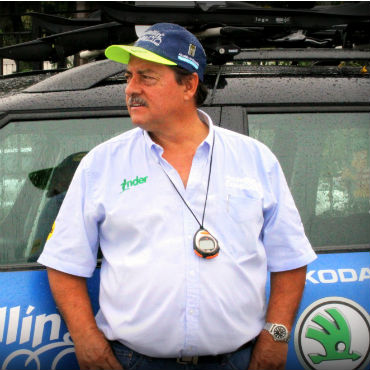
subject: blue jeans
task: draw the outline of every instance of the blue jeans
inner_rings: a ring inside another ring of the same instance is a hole
[[[118,342],[112,342],[111,345],[114,353],[118,360],[122,365],[125,370],[247,370],[249,365],[253,345],[250,345],[246,348],[227,354],[221,356],[217,356],[217,360],[211,360],[208,362],[204,362],[197,364],[181,364],[176,361],[176,359],[158,358],[154,358],[143,355],[132,350]]]

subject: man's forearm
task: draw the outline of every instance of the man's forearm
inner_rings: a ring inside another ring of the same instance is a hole
[[[266,316],[266,322],[276,323],[285,325],[290,332],[294,322],[295,316],[301,300],[306,278],[306,266],[293,270],[271,273],[270,290],[270,294],[269,303]],[[288,348],[288,344],[283,342],[275,342],[271,335],[266,330],[262,330],[259,336],[253,351],[252,357],[249,369],[284,369],[287,357]]]
[[[48,269],[48,274],[50,286],[57,305],[66,323],[75,346],[75,351],[79,365],[81,369],[122,369],[122,367],[115,357],[107,340],[97,326],[87,289],[86,280],[87,279],[71,275],[52,269]]]
[[[66,323],[72,338],[76,339],[90,331],[98,330],[96,324],[88,292],[85,278],[67,274],[53,269],[48,268],[48,273],[49,283],[56,303]]]
[[[266,321],[268,322],[284,324],[289,330],[291,330],[302,296],[305,284],[306,276],[306,266],[293,270],[271,273],[270,290],[270,295],[268,308],[266,316]]]

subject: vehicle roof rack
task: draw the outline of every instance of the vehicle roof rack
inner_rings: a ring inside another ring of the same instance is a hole
[[[100,24],[92,26],[80,28],[62,33],[52,35],[12,46],[0,48],[0,57],[17,60],[34,61],[41,61],[48,60],[55,62],[86,49],[92,50],[105,48],[113,43],[133,43],[137,38],[134,26],[121,24],[113,21],[108,23]]]
[[[36,12],[31,12],[24,14],[32,17],[33,26],[43,28],[52,34],[62,33],[74,30],[81,28],[97,25],[102,23],[101,16],[101,12],[100,10],[91,14],[86,18],[76,18],[74,19]]]
[[[368,21],[370,16],[370,2],[362,1],[332,6],[319,6],[308,9],[300,9],[269,7],[264,7],[241,1],[215,1],[165,2],[115,1],[101,3],[102,12],[111,18],[123,24],[143,24],[143,19],[150,24],[165,21],[202,29],[214,24],[234,26],[268,26],[310,29],[321,29],[334,25],[355,23],[361,21]]]
[[[242,49],[238,55],[234,56],[235,61],[245,60],[250,61],[287,61],[285,60],[294,61],[322,60],[324,61],[347,61],[351,60],[362,61],[370,61],[370,50],[335,49],[304,49],[276,49],[266,50],[256,49],[244,50]]]
[[[291,8],[299,5],[295,2],[284,8],[267,8],[242,1],[200,2],[129,2],[99,2],[100,11],[94,11],[89,18],[74,20],[38,13],[30,13],[40,27],[45,27],[51,35],[28,42],[8,47],[0,48],[0,57],[18,60],[39,61],[47,60],[56,61],[85,50],[102,50],[113,43],[133,43],[137,38],[135,25],[148,25],[158,22],[173,22],[183,25],[199,37],[207,53],[208,63],[221,64],[235,60],[266,58],[270,61],[273,56],[279,59],[306,60],[316,59],[351,60],[357,56],[361,60],[368,60],[367,55],[355,51],[360,48],[370,50],[370,2],[362,1],[332,6],[313,6],[306,8]],[[250,53],[249,49],[261,49],[261,53]],[[275,48],[276,52],[264,52],[266,48]],[[348,53],[336,49],[354,50]],[[281,53],[282,48],[292,51]],[[324,49],[315,53],[312,49]],[[101,52],[100,58],[105,58]]]

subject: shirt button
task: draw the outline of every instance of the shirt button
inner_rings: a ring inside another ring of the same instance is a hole
[[[189,314],[192,315],[193,315],[193,310],[191,310],[193,309],[189,310]]]
[[[195,271],[193,270],[191,270],[190,273],[191,276],[194,276],[195,275]]]

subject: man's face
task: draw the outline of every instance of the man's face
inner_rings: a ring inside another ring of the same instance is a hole
[[[133,123],[148,131],[154,131],[159,125],[163,125],[172,121],[178,117],[181,117],[181,108],[184,101],[184,93],[185,87],[176,83],[174,72],[167,66],[152,62],[147,61],[133,56],[131,56],[127,69],[126,76],[127,80],[126,93],[126,103]]]

